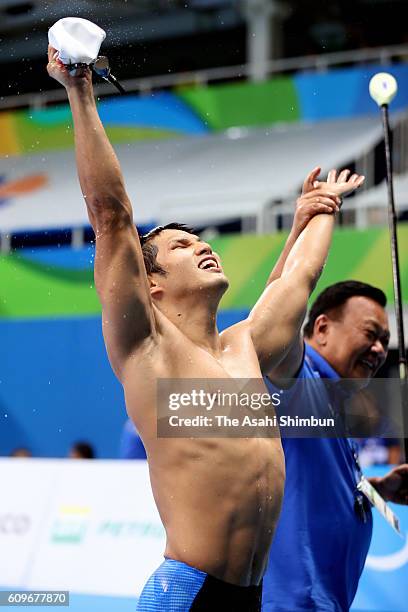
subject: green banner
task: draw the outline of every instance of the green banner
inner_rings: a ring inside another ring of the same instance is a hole
[[[56,266],[30,259],[30,252],[19,251],[0,257],[0,319],[19,318],[75,316],[95,315],[101,311],[94,287],[92,267],[82,269]],[[212,245],[221,257],[225,271],[230,281],[230,288],[221,302],[221,309],[235,309],[250,308],[257,300],[277,259],[286,239],[285,232],[272,235],[229,235],[220,237],[212,241]],[[338,228],[335,233],[329,258],[314,294],[332,283],[348,279],[365,281],[383,289],[389,301],[393,301],[392,273],[389,236],[387,228],[372,228],[362,231]],[[408,224],[402,224],[399,229],[401,279],[404,303],[408,303]]]

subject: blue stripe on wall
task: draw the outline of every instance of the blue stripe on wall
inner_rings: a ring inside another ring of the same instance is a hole
[[[7,455],[17,446],[28,446],[35,456],[46,457],[65,457],[72,443],[79,440],[89,440],[95,447],[98,456],[102,458],[117,458],[121,431],[126,418],[122,389],[110,367],[103,342],[100,317],[91,317],[82,319],[19,321],[0,322],[1,345],[0,406],[0,454]]]
[[[18,255],[24,259],[48,266],[73,270],[89,270],[93,269],[94,263],[95,249],[94,245],[90,244],[82,248],[76,250],[70,246],[25,248],[18,251]]]
[[[99,103],[98,108],[101,119],[104,124],[128,126],[167,129],[190,134],[202,134],[209,131],[200,117],[182,100],[172,93],[162,92],[156,92],[148,96],[128,96],[124,98],[115,98]]]
[[[100,458],[118,458],[120,439],[126,416],[122,388],[110,368],[103,340],[100,317],[48,320],[0,321],[1,352],[0,357],[0,455],[8,455],[16,447],[27,446],[36,457],[65,457],[73,442],[83,440],[91,442]],[[219,312],[218,322],[220,330],[237,322],[249,314],[246,310]]]
[[[300,113],[302,120],[317,120],[333,118],[353,117],[370,114],[378,113],[378,108],[375,102],[371,99],[368,89],[371,77],[378,72],[388,72],[394,75],[399,83],[399,91],[392,104],[392,110],[402,110],[408,106],[408,64],[384,66],[371,64],[362,67],[338,69],[332,69],[326,73],[315,73],[307,72],[298,74],[293,77],[298,92],[300,108]]]

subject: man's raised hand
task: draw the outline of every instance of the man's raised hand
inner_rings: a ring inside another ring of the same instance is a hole
[[[324,213],[328,214],[332,214],[339,211],[342,202],[341,198],[352,193],[362,185],[365,179],[362,175],[354,174],[350,176],[350,172],[348,169],[342,170],[338,175],[337,170],[333,169],[329,172],[326,181],[319,181],[318,177],[321,171],[321,167],[315,167],[305,178],[302,188],[302,192],[296,203],[296,207],[293,225],[293,229],[298,236],[308,223],[315,215]]]
[[[48,47],[48,60],[47,69],[49,76],[53,78],[61,84],[67,89],[76,86],[90,85],[92,81],[92,74],[90,69],[84,66],[80,68],[75,76],[71,76],[67,68],[58,58],[58,51],[50,45]]]
[[[408,505],[408,464],[403,464],[394,468],[383,477],[370,478],[369,480],[378,491],[384,498],[387,501],[399,504]]]
[[[303,184],[301,196],[297,200],[292,229],[295,237],[299,236],[310,220],[317,214],[333,214],[339,211],[341,203],[341,198],[337,195],[335,190],[331,189],[331,186],[324,183],[322,188],[316,188],[313,186],[321,170],[321,167],[316,167],[307,175]]]
[[[308,189],[311,183],[313,189],[327,189],[336,194],[337,196],[342,197],[349,195],[359,188],[364,183],[365,177],[355,173],[350,176],[350,170],[346,169],[342,170],[338,175],[337,170],[333,169],[328,174],[326,182],[318,181],[317,175],[312,177],[307,186]],[[306,184],[305,180],[304,189]]]

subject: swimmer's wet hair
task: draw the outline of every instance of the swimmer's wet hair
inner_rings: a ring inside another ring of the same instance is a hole
[[[308,320],[303,329],[304,336],[307,338],[312,338],[316,320],[321,314],[325,314],[331,311],[338,310],[337,314],[341,316],[341,310],[349,298],[356,296],[360,296],[369,298],[378,303],[380,306],[385,307],[387,302],[387,298],[382,290],[378,288],[363,282],[355,281],[350,280],[336,283],[328,287],[320,293],[312,305],[309,313]]]
[[[174,222],[168,224],[156,227],[146,234],[140,237],[145,268],[148,275],[155,273],[163,275],[167,274],[166,272],[157,262],[158,247],[151,241],[163,231],[169,229],[180,230],[191,234],[195,234],[195,231],[190,227],[184,224]]]

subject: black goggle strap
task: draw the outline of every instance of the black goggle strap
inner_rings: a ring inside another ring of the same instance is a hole
[[[90,67],[100,77],[114,85],[118,90],[122,94],[126,93],[124,89],[114,75],[111,74],[110,70],[109,61],[106,56],[99,56],[96,61],[90,64],[82,63],[70,63],[66,65],[67,68],[71,76],[76,76],[80,70],[86,67]]]

